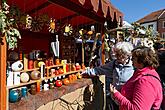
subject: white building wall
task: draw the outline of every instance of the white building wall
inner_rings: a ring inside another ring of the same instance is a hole
[[[142,24],[140,24],[146,28],[148,28],[149,25],[153,25],[153,30],[156,31],[157,31],[157,22],[155,21],[156,22],[151,22]]]

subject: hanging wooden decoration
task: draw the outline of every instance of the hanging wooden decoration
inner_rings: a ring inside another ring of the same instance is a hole
[[[72,24],[69,24],[65,26],[65,28],[64,35],[67,36],[71,35],[73,33],[73,29],[71,25]]]
[[[51,17],[49,24],[49,32],[51,33],[55,33],[56,23],[55,24],[55,19],[52,19]]]
[[[26,17],[26,29],[31,29],[32,21],[32,17],[28,15]]]
[[[40,20],[39,17],[34,17],[34,19],[32,21],[31,27],[31,31],[36,32],[37,32],[41,31],[44,25],[44,24],[41,18]]]
[[[91,36],[95,33],[95,28],[93,24],[91,27],[91,30],[87,32],[88,40],[93,39],[95,38],[91,38],[95,36]]]
[[[81,40],[82,36],[84,36],[85,33],[86,35],[86,30],[84,30],[83,28],[79,30],[79,37]]]

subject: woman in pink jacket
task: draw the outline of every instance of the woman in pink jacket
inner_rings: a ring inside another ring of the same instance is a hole
[[[156,54],[149,48],[147,47],[137,47],[139,48],[135,48],[132,52],[132,57],[133,65],[136,69],[136,70],[133,75],[123,86],[121,90],[121,94],[120,92],[116,90],[114,86],[110,84],[110,91],[114,100],[119,104],[120,108],[120,110],[158,110],[160,107],[162,100],[162,87],[160,81],[159,75],[158,74],[155,70],[159,64],[157,58]]]

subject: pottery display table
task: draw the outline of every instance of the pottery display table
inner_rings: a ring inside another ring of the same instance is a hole
[[[92,78],[85,78],[79,79],[74,82],[67,85],[63,85],[62,87],[56,87],[47,91],[43,91],[38,93],[35,95],[28,94],[28,97],[24,98],[22,98],[19,102],[13,103],[9,103],[9,110],[37,110],[35,109],[42,110],[51,110],[68,109],[64,107],[66,107],[74,109],[75,108],[91,108],[95,106],[95,107],[100,108],[99,110],[104,107],[104,95],[105,97],[103,86],[105,85],[100,81],[99,77],[96,77]],[[63,102],[63,106],[62,104]]]

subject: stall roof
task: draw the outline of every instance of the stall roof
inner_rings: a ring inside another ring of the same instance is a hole
[[[46,14],[50,17],[62,22],[67,22],[73,25],[88,24],[94,22],[104,23],[106,18],[109,17],[111,17],[113,21],[114,17],[118,22],[119,18],[123,18],[123,14],[116,8],[107,0],[7,0],[7,3],[11,6],[15,5],[16,6],[20,9],[22,13],[28,14],[34,17],[35,16]]]

